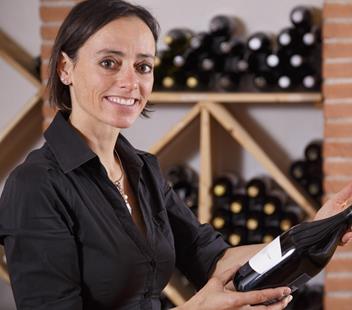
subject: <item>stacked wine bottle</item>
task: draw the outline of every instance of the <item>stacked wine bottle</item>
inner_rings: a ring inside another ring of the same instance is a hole
[[[216,15],[209,21],[209,31],[196,33],[186,28],[173,28],[165,36],[166,49],[159,51],[155,64],[155,90],[188,91],[240,91],[255,88],[261,91],[312,90],[316,91],[320,89],[321,79],[321,36],[319,16],[319,11],[308,7],[298,6],[291,11],[290,16],[292,26],[282,29],[276,37],[262,32],[253,33],[247,40],[241,32],[242,26],[240,21],[237,17],[225,15]]]
[[[290,174],[297,183],[316,203],[316,208],[320,207],[322,203],[323,189],[323,180],[322,157],[322,140],[314,140],[307,145],[304,150],[304,158],[294,161],[290,166]]]
[[[262,32],[257,32],[248,38],[247,45],[249,51],[248,56],[249,71],[252,75],[252,83],[257,89],[267,91],[278,90],[282,91],[295,90],[319,91],[321,83],[321,35],[320,12],[314,8],[299,6],[293,9],[290,13],[290,19],[291,25],[283,29],[274,37]]]
[[[163,90],[204,90],[215,89],[219,91],[230,91],[238,88],[241,71],[246,71],[246,66],[241,69],[237,68],[237,62],[244,57],[245,45],[238,37],[240,25],[239,20],[232,16],[218,15],[211,19],[209,26],[209,31],[203,32],[195,33],[189,29],[172,29],[165,35],[165,42],[168,48],[160,52],[155,65],[155,73],[156,87]]]
[[[194,170],[186,164],[172,165],[165,173],[167,182],[173,189],[186,206],[190,208],[195,215],[197,215],[198,205],[198,176],[195,170]]]
[[[258,243],[271,241],[283,232],[302,221],[305,217],[303,210],[289,200],[285,192],[277,186],[273,180],[267,176],[259,177],[255,177],[244,183],[235,173],[227,173],[218,177],[214,180],[212,188],[213,202],[213,212],[211,223],[215,229],[222,233],[225,239],[233,246]]]

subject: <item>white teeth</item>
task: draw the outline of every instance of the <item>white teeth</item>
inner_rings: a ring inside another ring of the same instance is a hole
[[[135,101],[133,98],[128,99],[119,97],[114,97],[111,96],[107,97],[108,100],[112,102],[117,103],[121,105],[131,106],[132,105],[136,102]]]

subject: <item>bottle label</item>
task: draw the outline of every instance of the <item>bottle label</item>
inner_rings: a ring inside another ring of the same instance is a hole
[[[282,255],[281,245],[280,240],[280,235],[270,243],[249,260],[249,264],[252,269],[256,272],[260,274],[264,273],[278,264],[289,256],[294,252],[294,249],[289,250],[285,255]]]

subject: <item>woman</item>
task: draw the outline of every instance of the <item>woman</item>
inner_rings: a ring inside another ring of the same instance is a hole
[[[231,249],[209,225],[200,225],[164,180],[155,157],[147,153],[134,149],[120,133],[120,129],[130,127],[139,115],[148,113],[147,100],[152,90],[154,58],[159,25],[146,9],[117,0],[87,0],[74,7],[60,28],[52,53],[49,86],[50,101],[60,110],[44,135],[46,142],[42,148],[31,153],[22,165],[16,168],[8,179],[0,201],[0,240],[5,246],[10,277],[18,309],[160,309],[159,295],[169,280],[175,265],[201,290],[178,309],[283,309],[291,299],[289,287],[241,293],[232,291],[229,284],[236,269],[233,265],[243,263],[263,245],[248,246]],[[326,205],[321,213],[323,217],[336,213],[340,204],[352,194],[351,186]],[[271,306],[251,306],[274,298],[282,300]],[[343,241],[347,241],[350,236],[346,234]]]

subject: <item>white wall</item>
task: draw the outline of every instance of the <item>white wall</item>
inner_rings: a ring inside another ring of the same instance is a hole
[[[219,0],[215,1],[205,0],[180,0],[176,1],[154,0],[139,0],[134,2],[145,6],[151,10],[160,22],[162,29],[162,34],[172,27],[186,26],[196,31],[207,30],[209,19],[217,13],[235,14],[246,24],[247,34],[257,31],[266,31],[276,33],[282,28],[289,25],[288,15],[290,10],[296,5],[300,4],[311,5],[322,7],[323,0]],[[274,151],[272,155],[285,164],[290,160],[301,157],[303,148],[311,139],[322,137],[323,133],[323,112],[310,104],[264,105],[257,104],[245,106],[233,106],[234,115],[243,123],[247,124],[249,130],[254,136],[259,137],[259,143]],[[0,0],[0,27],[34,56],[38,55],[40,51],[40,39],[39,0]],[[139,119],[134,126],[125,132],[135,146],[141,149],[148,149],[170,129],[188,110],[191,105],[157,105],[151,119]],[[217,156],[215,164],[218,171],[229,169],[238,169],[247,178],[255,174],[264,172],[263,168],[250,156],[241,150],[230,138],[222,134],[222,130],[215,123],[214,128],[214,144],[217,148],[215,152]],[[7,65],[0,61],[0,103],[1,107],[0,128],[4,127],[18,107],[36,91],[12,71]],[[197,121],[187,132],[187,136],[179,139],[175,143],[166,153],[170,155],[176,150],[181,153],[178,158],[189,160],[194,167],[198,167],[198,146],[195,142],[198,135]],[[9,286],[0,281],[0,309],[5,310],[15,309]],[[162,41],[158,46],[163,47]]]

